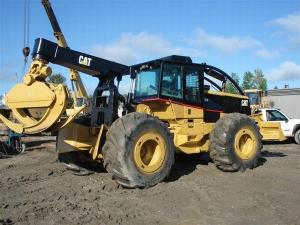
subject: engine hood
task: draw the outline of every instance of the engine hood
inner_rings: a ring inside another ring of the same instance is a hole
[[[296,124],[300,124],[300,119],[289,119],[289,123]]]

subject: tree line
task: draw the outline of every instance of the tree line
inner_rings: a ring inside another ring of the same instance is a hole
[[[231,73],[230,75],[233,79],[243,90],[250,89],[259,89],[264,91],[267,90],[267,80],[262,70],[261,69],[257,69],[253,71],[255,72],[247,71],[243,74],[242,80],[240,80],[240,77],[235,73]],[[234,86],[234,85],[229,82],[226,85],[226,92],[233,93],[237,93],[237,91]]]

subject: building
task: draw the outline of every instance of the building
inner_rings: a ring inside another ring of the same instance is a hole
[[[263,98],[263,102],[267,102],[271,107],[279,109],[290,118],[299,118],[300,120],[300,88],[286,88],[282,89],[275,89],[266,91]]]

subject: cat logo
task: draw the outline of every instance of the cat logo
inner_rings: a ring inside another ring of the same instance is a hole
[[[85,57],[80,55],[79,58],[79,64],[81,64],[89,67],[91,63],[92,59],[93,58]]]

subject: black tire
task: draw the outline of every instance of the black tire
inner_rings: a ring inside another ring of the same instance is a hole
[[[254,120],[250,119],[247,115],[236,113],[231,113],[233,114],[228,114],[219,119],[216,123],[213,130],[210,134],[210,144],[209,148],[210,152],[210,156],[213,161],[217,167],[223,171],[243,171],[248,168],[252,169],[258,166],[259,160],[261,156],[262,143],[261,140],[262,136],[259,132],[259,129]],[[238,152],[240,148],[235,145],[236,138],[240,138],[239,134],[243,135],[243,132],[249,132],[251,136],[251,145],[250,156],[245,158],[241,157]]]
[[[294,139],[297,145],[298,143],[300,146],[300,129],[296,131],[294,135]]]
[[[138,187],[141,188],[149,188],[164,180],[169,174],[174,163],[174,147],[173,140],[166,124],[158,119],[147,114],[134,112],[126,115],[116,120],[109,129],[106,136],[106,140],[103,149],[104,167],[112,176],[115,181],[125,187],[132,188]],[[140,138],[152,132],[159,135],[165,144],[163,145],[165,154],[161,159],[159,168],[153,172],[147,174],[140,170],[137,165],[134,157],[135,147],[142,142],[140,142]]]

